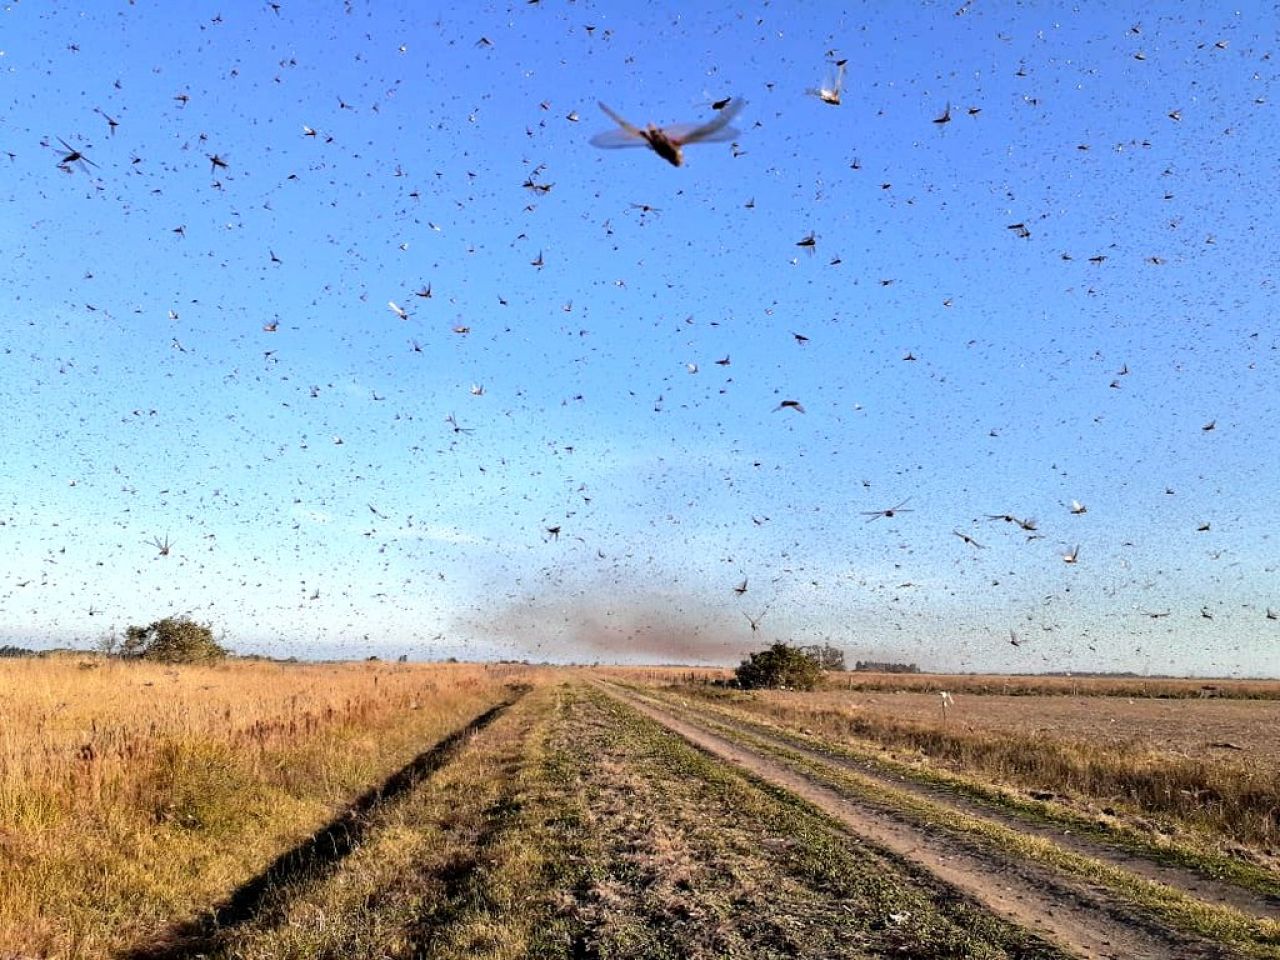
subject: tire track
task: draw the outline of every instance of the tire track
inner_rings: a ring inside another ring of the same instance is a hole
[[[782,733],[772,733],[752,725],[748,728],[752,737],[821,763],[848,770],[891,789],[906,792],[972,817],[987,820],[1027,835],[1039,837],[1073,853],[1103,862],[1155,882],[1164,884],[1200,900],[1233,908],[1247,915],[1266,920],[1280,920],[1280,898],[1247,889],[1184,867],[1161,863],[1114,845],[1068,832],[1070,828],[1029,821],[994,805],[960,795],[946,787],[893,776],[855,759],[807,745]],[[739,722],[734,718],[718,715],[689,705],[684,712],[731,726]]]
[[[977,850],[935,830],[909,823],[874,809],[813,780],[760,753],[688,721],[616,687],[600,685],[609,694],[702,750],[808,801],[858,835],[903,860],[920,867],[1003,918],[1039,934],[1080,957],[1104,960],[1175,957],[1185,960],[1222,960],[1239,955],[1224,947],[1168,929],[1134,913],[1132,907],[1095,886],[1088,886],[1033,863]]]
[[[120,955],[123,960],[195,960],[209,952],[226,931],[283,911],[277,896],[282,890],[305,879],[324,877],[336,870],[360,843],[377,811],[413,789],[451,761],[474,735],[486,728],[529,691],[530,687],[511,685],[512,697],[486,710],[390,775],[383,783],[366,791],[323,827],[277,857],[266,869],[239,886],[222,902],[201,917],[175,927],[157,943],[139,947]]]

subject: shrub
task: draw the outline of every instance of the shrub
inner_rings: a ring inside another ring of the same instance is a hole
[[[814,689],[821,679],[822,669],[818,661],[804,650],[779,641],[767,649],[750,654],[735,671],[739,686],[745,689],[758,689],[762,688],[808,690]]]
[[[225,658],[229,652],[215,641],[211,627],[205,624],[199,624],[186,617],[168,617],[144,627],[134,625],[126,628],[124,639],[120,645],[120,655],[128,657],[139,657],[155,661],[174,663],[200,662]]]

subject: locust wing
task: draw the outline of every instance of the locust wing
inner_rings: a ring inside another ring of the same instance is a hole
[[[746,104],[746,100],[736,99],[719,112],[712,120],[698,124],[679,124],[664,128],[664,132],[671,142],[681,145],[699,142],[719,142],[731,140],[739,136],[740,131],[728,125]]]
[[[602,102],[597,102],[601,109],[608,116],[618,125],[619,129],[606,131],[592,137],[590,143],[594,146],[607,149],[638,146],[646,146],[648,141],[643,132],[615,112]]]

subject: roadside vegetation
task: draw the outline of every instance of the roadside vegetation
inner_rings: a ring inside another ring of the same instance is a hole
[[[1273,865],[1280,860],[1280,768],[1207,754],[1193,756],[1159,752],[1141,743],[1098,742],[1034,732],[971,730],[949,721],[941,700],[935,721],[901,720],[854,706],[835,707],[796,696],[739,692],[694,683],[675,689],[711,703],[729,704],[746,714],[839,743],[851,741],[873,744],[923,771],[939,769],[1021,791],[1024,796],[1073,804],[1099,822],[1121,819],[1141,826],[1147,833],[1173,837],[1192,834],[1233,855],[1250,858],[1250,851]]]
[[[556,945],[555,955],[563,956],[567,938],[554,882],[563,850],[562,824],[573,821],[558,795],[569,785],[554,778],[547,750],[548,726],[554,714],[554,694],[539,686],[469,735],[447,762],[402,795],[370,809],[361,842],[330,871],[311,870],[271,887],[256,909],[176,949],[134,953],[135,958],[207,957],[211,960],[286,960],[319,957],[451,958],[528,956],[541,942]]]
[[[1240,864],[1224,864],[1221,857],[1199,856],[1185,848],[1172,848],[1132,842],[1109,843],[1087,825],[1046,806],[1016,808],[1021,817],[994,817],[980,805],[957,803],[947,792],[910,789],[914,772],[826,743],[813,736],[750,720],[738,712],[667,696],[654,701],[681,718],[793,769],[808,779],[897,819],[906,819],[927,828],[928,836],[946,832],[964,847],[989,850],[1012,865],[1040,864],[1056,876],[1071,876],[1108,890],[1123,902],[1156,915],[1172,927],[1240,950],[1242,956],[1280,957],[1280,922],[1274,919],[1280,880],[1274,873]],[[1108,848],[1199,871],[1199,875],[1234,882],[1256,895],[1227,895],[1242,907],[1206,902],[1190,891],[1201,885],[1193,875],[1163,875],[1164,883],[1143,875],[1131,857],[1108,855]],[[1038,821],[1058,828],[1046,832],[1027,828]],[[956,780],[945,780],[947,786],[960,787]]]
[[[581,684],[550,683],[529,671],[499,671],[467,666],[219,664],[175,668],[117,661],[86,669],[67,661],[30,661],[0,675],[6,714],[0,805],[6,856],[0,863],[0,956],[263,959],[317,956],[460,957],[906,957],[1053,958],[1061,955],[1036,937],[997,919],[930,878],[855,842],[806,802],[729,769],[619,703]],[[475,728],[420,777],[351,813],[353,799],[468,723]],[[299,868],[290,852],[318,848]],[[30,721],[19,740],[13,722],[20,713]],[[511,684],[534,678],[531,693]]]
[[[1171,859],[1272,897],[1280,883],[1260,844],[1246,848],[1209,820],[1186,819],[1085,792],[1107,781],[1071,767],[1105,752],[1051,739],[1010,741],[1004,749],[1046,755],[1041,767],[962,745],[979,735],[939,713],[936,724],[866,725],[867,716],[833,707],[828,693],[737,690],[700,681],[727,673],[648,669],[596,671],[391,663],[312,665],[213,659],[170,665],[146,657],[8,659],[0,665],[0,957],[112,957],[147,960],[343,957],[432,958],[781,957],[1052,958],[1061,952],[917,867],[850,833],[809,794],[746,774],[612,696],[598,679],[646,676],[636,687],[824,787],[867,806],[1106,887],[1150,914],[1260,957],[1272,936],[1241,916],[1060,849],[1048,837],[908,789],[921,783],[1089,838],[1110,830],[1145,857],[1163,843]],[[1036,799],[1033,782],[1060,777],[1049,799]]]
[[[204,957],[225,960],[295,960],[326,956],[471,960],[475,958],[687,957],[955,958],[1056,960],[1064,955],[1035,936],[1002,921],[935,881],[854,841],[827,818],[786,791],[760,784],[708,757],[629,708],[582,684],[541,683],[467,738],[450,760],[412,789],[368,810],[361,841],[331,869],[307,871],[269,888],[253,910],[186,940],[159,940],[124,954],[136,960]]]
[[[1003,922],[929,877],[856,841],[809,804],[784,790],[753,780],[691,746],[633,710],[593,690],[573,690],[564,699],[566,722],[559,726],[559,750],[581,793],[585,819],[579,841],[580,876],[572,887],[580,892],[568,906],[589,957],[767,957],[1050,958],[1062,954],[1035,936]]]
[[[143,660],[9,659],[0,666],[0,956],[99,957],[210,907],[280,854],[320,827],[353,798],[388,776],[424,749],[510,695],[507,685],[523,671],[462,665],[304,665],[230,662],[172,667]]]

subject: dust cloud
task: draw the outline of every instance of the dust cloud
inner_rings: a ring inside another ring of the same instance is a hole
[[[752,633],[745,618],[740,627],[726,622],[725,611],[692,597],[663,592],[612,598],[603,590],[587,590],[568,598],[544,595],[512,602],[478,627],[494,642],[523,651],[528,658],[578,662],[598,660],[625,663],[736,664],[747,652],[772,642]]]

